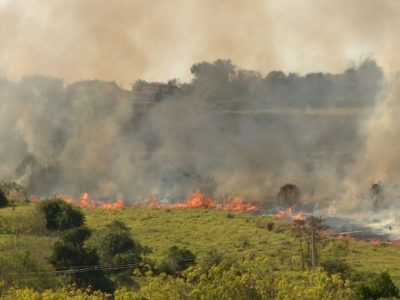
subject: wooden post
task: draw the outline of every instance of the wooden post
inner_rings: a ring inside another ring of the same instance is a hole
[[[315,269],[316,267],[316,253],[315,236],[315,222],[311,222],[311,244],[312,252],[311,250],[312,260],[312,269]]]

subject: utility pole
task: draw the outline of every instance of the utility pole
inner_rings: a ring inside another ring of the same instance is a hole
[[[312,249],[311,253],[312,257],[312,269],[315,269],[316,267],[316,253],[315,236],[315,222],[311,222],[311,245]]]
[[[316,228],[319,222],[319,219],[315,217],[311,216],[308,219],[308,225],[310,226],[311,248],[311,261],[312,269],[315,269],[317,264],[317,258],[316,239]]]

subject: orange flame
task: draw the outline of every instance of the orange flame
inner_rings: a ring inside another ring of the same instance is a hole
[[[124,207],[124,200],[122,199],[118,199],[114,201],[116,202],[110,203],[104,203],[91,199],[89,194],[88,192],[84,192],[80,198],[80,199],[76,200],[69,196],[62,195],[58,195],[58,197],[62,199],[71,204],[72,204],[76,205],[82,208],[92,208],[111,209],[119,209]]]
[[[278,212],[275,216],[277,219],[282,220],[303,220],[306,218],[305,213],[301,211],[295,212],[294,213],[292,207],[290,207],[285,210],[282,210]]]
[[[238,198],[230,199],[230,201],[223,201],[214,199],[210,196],[203,193],[197,190],[192,194],[184,201],[180,201],[175,203],[169,204],[163,204],[159,203],[157,197],[153,195],[149,196],[148,201],[148,207],[153,208],[159,209],[172,208],[199,208],[197,207],[211,208],[229,211],[246,212],[253,212],[257,211],[261,208],[260,205],[255,204],[245,203],[242,198]]]
[[[95,208],[96,206],[96,201],[90,199],[89,193],[88,192],[84,192],[80,199],[78,200],[76,204],[80,207],[85,208]]]
[[[101,203],[100,208],[105,209],[119,209],[123,207],[124,207],[124,200],[122,199],[118,199],[113,203],[108,203],[102,204]]]
[[[150,195],[148,198],[148,203],[147,207],[155,209],[182,208],[199,208],[197,207],[211,208],[228,211],[245,212],[256,212],[262,207],[258,204],[246,203],[243,198],[239,197],[228,199],[224,201],[222,200],[218,200],[197,190],[193,193],[184,201],[179,201],[175,203],[160,203],[155,195]],[[91,198],[88,192],[84,192],[80,198],[76,200],[72,197],[64,195],[60,195],[56,196],[67,202],[78,206],[82,208],[121,209],[125,205],[123,199],[117,199],[112,203],[104,203]],[[140,203],[139,205],[134,207],[140,207]]]

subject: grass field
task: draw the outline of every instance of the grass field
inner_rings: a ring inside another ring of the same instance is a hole
[[[290,223],[276,220],[273,216],[259,216],[201,208],[189,209],[160,209],[138,208],[124,208],[119,210],[84,209],[87,225],[94,230],[99,229],[114,220],[123,221],[130,228],[133,235],[142,245],[150,247],[153,252],[148,256],[157,261],[161,260],[169,247],[176,245],[190,249],[197,257],[200,262],[207,251],[214,250],[231,257],[246,255],[268,256],[273,264],[275,270],[283,272],[294,272],[300,270],[299,248],[297,239],[293,236]],[[0,209],[0,257],[11,257],[20,251],[29,251],[39,264],[43,264],[45,269],[52,269],[46,258],[51,254],[51,248],[57,237],[53,236],[30,233],[30,228],[34,222],[31,215],[35,208],[35,204],[25,204],[20,206]],[[333,245],[344,242],[347,246],[345,258],[350,267],[356,271],[369,272],[388,271],[392,276],[396,284],[400,286],[400,245],[383,243],[376,245],[363,242],[325,241],[319,244],[319,255],[321,260],[330,256],[334,259],[336,254],[330,251]],[[266,224],[274,221],[274,230],[267,230]]]

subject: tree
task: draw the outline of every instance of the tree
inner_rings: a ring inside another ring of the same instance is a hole
[[[78,288],[86,288],[90,286],[96,290],[100,290],[106,292],[113,292],[115,288],[113,283],[105,276],[104,272],[100,270],[96,270],[96,266],[99,266],[100,261],[96,251],[85,246],[85,241],[91,236],[91,231],[85,227],[75,227],[68,230],[64,231],[60,241],[56,242],[53,247],[53,251],[52,255],[49,259],[50,262],[60,274],[65,273],[70,281],[76,284]],[[81,270],[84,267],[88,269],[86,272]],[[74,269],[79,268],[79,271]]]
[[[97,251],[103,264],[136,264],[142,262],[142,256],[145,252],[146,249],[140,245],[140,243],[133,239],[129,231],[129,228],[121,221],[116,220],[109,224],[108,224],[104,230],[100,232],[93,246]]]
[[[167,257],[163,261],[160,266],[161,271],[171,275],[176,275],[179,273],[196,264],[196,258],[194,254],[190,250],[186,249],[182,249],[176,246],[172,246],[168,251]]]
[[[0,208],[3,207],[7,206],[8,205],[8,201],[7,198],[2,190],[0,188]]]
[[[375,183],[371,184],[369,191],[369,197],[375,208],[378,208],[382,203],[385,197],[384,194],[384,189],[381,183],[379,182],[377,183]]]
[[[296,185],[288,183],[288,184],[283,185],[280,189],[277,195],[277,199],[279,204],[285,207],[290,207],[298,203],[299,202],[301,193],[299,188]]]
[[[310,267],[314,269],[317,265],[318,260],[317,245],[318,240],[320,237],[321,230],[327,228],[323,224],[323,220],[324,219],[312,216],[308,216],[305,220],[295,220],[292,229],[293,233],[298,239],[300,248],[299,249],[299,253],[301,257],[302,270],[305,270],[305,263],[307,263]],[[304,248],[303,242],[307,243]]]
[[[84,222],[84,215],[80,209],[68,203],[61,199],[54,198],[42,201],[39,206],[39,210],[44,214],[46,222],[46,228],[51,231],[61,231],[75,227],[83,226]]]
[[[133,283],[132,270],[136,268],[142,270],[153,269],[152,263],[144,257],[150,250],[146,247],[142,247],[140,243],[133,238],[127,226],[122,222],[116,220],[107,225],[105,229],[98,231],[88,243],[89,246],[96,250],[99,256],[102,265],[115,266],[117,268],[106,273],[112,276],[113,281],[117,283],[118,286],[125,285],[132,286]],[[117,267],[121,265],[121,269]]]
[[[27,192],[25,188],[21,185],[13,181],[12,182],[2,181],[0,183],[0,190],[2,191],[9,201],[15,201],[20,200],[18,201],[26,200],[27,198]]]

